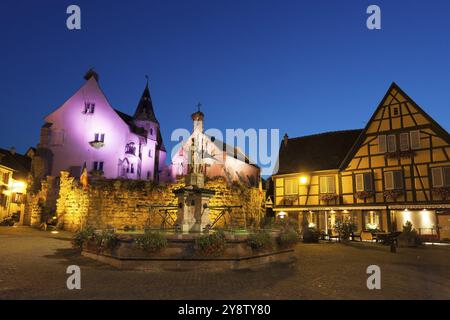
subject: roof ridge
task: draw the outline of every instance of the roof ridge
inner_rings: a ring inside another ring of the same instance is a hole
[[[289,140],[293,140],[305,138],[321,136],[331,134],[340,133],[344,133],[360,131],[365,130],[363,129],[348,129],[346,130],[342,130],[330,131],[319,133],[302,136],[292,138],[288,138]]]

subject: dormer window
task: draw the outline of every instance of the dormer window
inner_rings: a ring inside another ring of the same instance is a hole
[[[84,109],[83,113],[86,114],[93,114],[95,110],[95,103],[89,102],[85,102]]]
[[[125,149],[125,153],[135,155],[136,151],[136,147],[134,142],[131,142],[127,144]]]

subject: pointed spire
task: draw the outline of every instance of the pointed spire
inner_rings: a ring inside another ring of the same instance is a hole
[[[139,120],[143,120],[152,121],[158,123],[154,111],[149,88],[149,78],[146,74],[147,83],[146,81],[146,86],[140,100],[135,112],[134,117],[134,119]]]

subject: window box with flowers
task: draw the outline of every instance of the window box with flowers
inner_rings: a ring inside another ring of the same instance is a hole
[[[320,201],[326,202],[327,203],[336,199],[339,196],[335,193],[323,193],[325,194],[320,194]]]
[[[361,200],[366,200],[366,199],[374,197],[375,193],[374,191],[360,191],[355,193],[355,198]]]
[[[433,188],[432,190],[433,194],[440,198],[444,201],[450,198],[450,187],[439,187],[437,188]]]
[[[404,151],[400,151],[390,152],[385,153],[385,157],[388,159],[395,159],[410,158],[414,157],[416,154],[417,153],[413,150],[408,150]]]
[[[297,201],[298,197],[299,196],[293,195],[288,195],[283,198],[284,204],[285,205],[290,205],[290,206],[294,205],[294,202]]]
[[[388,200],[396,201],[398,198],[404,195],[404,191],[400,189],[396,189],[392,190],[388,190],[384,191],[384,197]]]

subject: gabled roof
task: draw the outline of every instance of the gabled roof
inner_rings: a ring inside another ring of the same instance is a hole
[[[326,170],[338,169],[341,163],[361,133],[362,129],[350,130],[330,132],[289,139],[286,144],[282,141],[279,153],[279,171],[275,174],[286,174],[302,172],[308,172]]]
[[[116,109],[113,110],[119,115],[119,116],[129,127],[131,132],[135,133],[144,137],[147,137],[147,131],[143,128],[136,126],[133,120],[135,120],[131,116]]]
[[[155,115],[151,98],[149,89],[148,82],[147,83],[146,88],[145,88],[137,107],[134,115],[134,119],[141,120],[151,121],[157,123],[158,123],[158,121]]]
[[[120,117],[129,127],[131,131],[131,132],[135,133],[144,137],[147,137],[148,132],[143,128],[137,126],[135,125],[133,117],[116,109],[113,110],[120,116]],[[158,126],[157,137],[158,149],[162,151],[166,151],[166,150],[159,127]]]
[[[0,165],[10,168],[14,171],[13,176],[16,179],[26,179],[31,169],[31,158],[25,155],[20,154],[16,152],[12,153],[11,151],[4,149],[0,148]]]
[[[234,147],[214,137],[204,134],[207,138],[209,138],[212,143],[220,150],[227,153],[228,156],[234,158],[238,157],[237,158],[249,164],[259,168],[259,167],[252,163],[246,154],[242,152],[240,148]]]
[[[390,94],[392,90],[396,90],[421,113],[431,124],[433,128],[446,142],[450,144],[450,136],[448,132],[442,127],[429,115],[410,97],[394,82],[390,86],[385,95],[374,112],[372,116],[366,125],[358,139],[355,143],[342,162],[340,168],[341,169],[345,168],[351,160],[356,153],[359,147],[364,140],[367,131],[369,127],[375,118],[379,110],[383,107],[383,103],[387,98]]]

